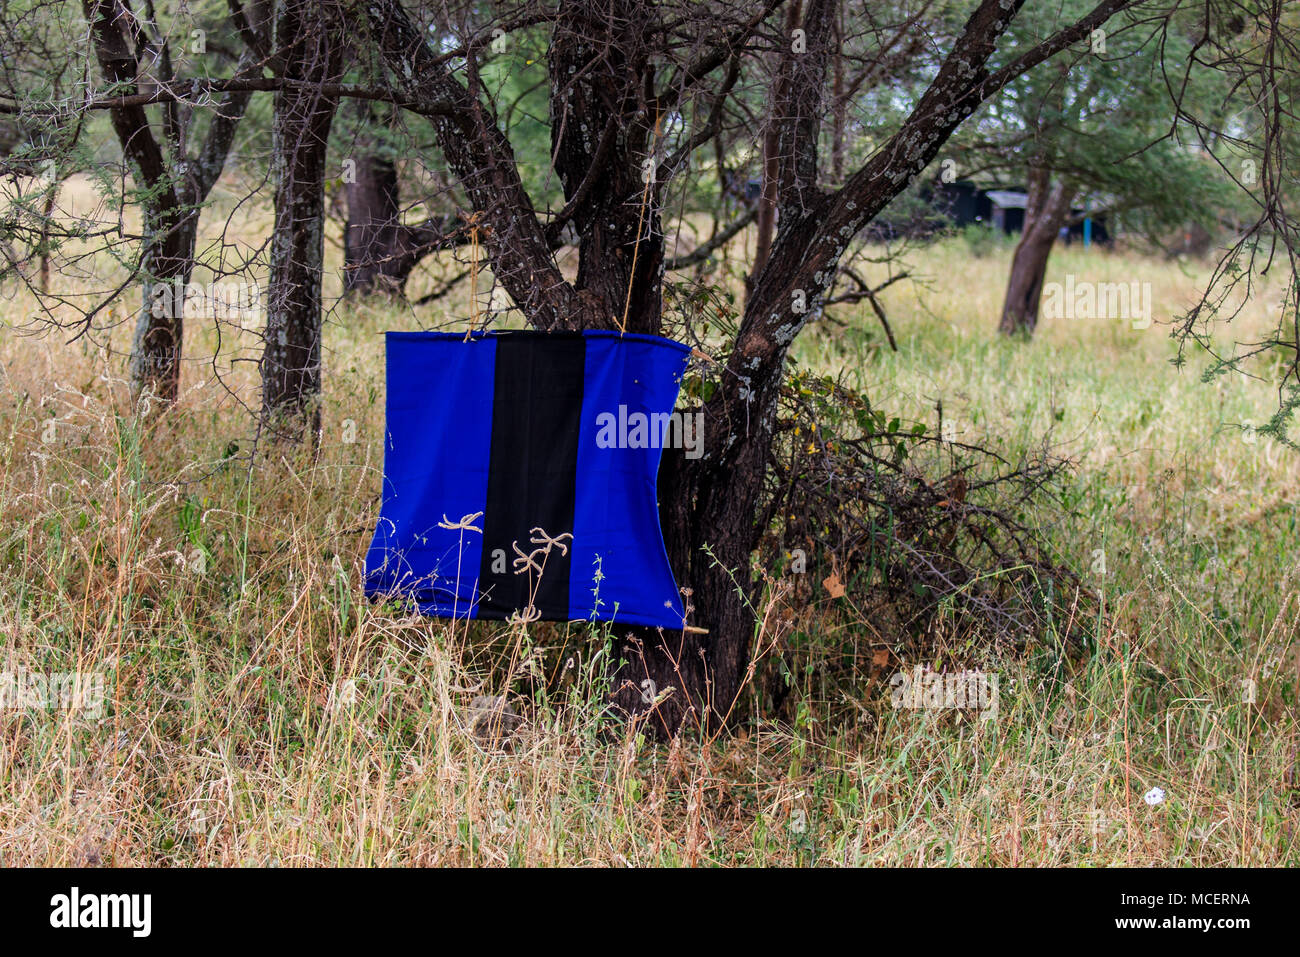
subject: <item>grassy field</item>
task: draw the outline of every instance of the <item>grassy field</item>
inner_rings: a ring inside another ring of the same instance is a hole
[[[318,460],[275,453],[247,466],[257,333],[225,330],[219,356],[212,322],[191,321],[183,401],[167,416],[138,417],[125,385],[125,326],[103,342],[2,332],[0,366],[0,671],[100,673],[107,697],[102,715],[19,709],[0,713],[0,864],[278,865],[589,864],[622,865],[1275,865],[1299,863],[1297,495],[1300,457],[1239,426],[1266,421],[1276,397],[1270,384],[1227,377],[1203,384],[1201,357],[1177,372],[1166,322],[1198,293],[1207,266],[1071,248],[1054,255],[1049,280],[1150,281],[1156,322],[1144,331],[1118,320],[1047,319],[1033,342],[1007,341],[994,332],[1010,251],[977,256],[955,239],[908,254],[912,274],[883,297],[900,349],[890,352],[869,309],[842,309],[803,335],[796,356],[807,367],[842,375],[891,412],[931,423],[938,398],[964,438],[993,440],[1011,455],[1047,442],[1076,464],[1065,499],[1040,517],[1054,545],[1104,596],[1105,614],[1086,657],[1069,659],[1047,644],[999,661],[1000,709],[990,721],[951,711],[893,710],[881,675],[864,674],[858,687],[828,683],[815,667],[797,676],[793,720],[752,723],[738,734],[660,747],[612,722],[603,709],[604,640],[581,629],[549,625],[478,630],[389,613],[361,597],[361,563],[379,505],[385,328],[430,328],[467,309],[465,297],[421,309],[367,304],[334,308],[326,330],[324,435]],[[524,721],[506,747],[481,747],[467,727],[472,698],[527,690],[513,701]],[[799,627],[829,645],[866,640],[819,585]],[[1281,289],[1266,287],[1233,332],[1241,338],[1262,324]],[[11,324],[31,310],[21,296],[0,305]],[[1158,786],[1166,799],[1151,807],[1142,796]]]

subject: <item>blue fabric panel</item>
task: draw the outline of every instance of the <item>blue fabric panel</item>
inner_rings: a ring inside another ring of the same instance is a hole
[[[477,585],[482,551],[482,535],[478,531],[440,528],[439,522],[458,523],[464,516],[483,512],[487,492],[496,340],[484,335],[466,342],[461,335],[389,332],[386,337],[387,365],[386,429],[383,502],[376,531],[366,558],[366,594],[402,594],[415,600],[423,614],[472,618],[478,597]],[[482,515],[471,524],[482,530]]]
[[[572,617],[681,629],[684,623],[682,601],[666,555],[658,513],[656,483],[662,448],[662,417],[672,412],[689,355],[687,346],[657,337],[588,332],[575,499],[575,521],[570,578],[570,603]]]
[[[537,391],[525,375],[497,383],[498,343],[511,333],[477,334],[467,341],[462,335],[442,333],[389,333],[387,337],[387,383],[384,493],[378,525],[366,559],[366,594],[413,598],[422,613],[446,617],[478,617],[484,556],[482,531],[440,528],[487,508],[489,477],[508,474],[490,460],[528,445],[522,437],[494,436],[494,401],[558,403],[557,412],[579,402],[577,459],[571,485],[554,488],[530,479],[517,500],[498,495],[499,508],[533,510],[526,502],[556,503],[573,498],[568,587],[568,617],[681,629],[684,609],[666,554],[659,523],[656,484],[666,418],[673,410],[690,349],[659,337],[588,331],[582,334],[582,389]],[[565,416],[498,415],[496,428],[517,431],[530,421],[564,422]],[[514,349],[525,347],[527,334],[515,334]],[[559,607],[545,610],[544,618],[562,618]],[[486,609],[481,613],[498,618],[505,609]],[[486,515],[471,523],[483,530]],[[546,528],[552,536],[570,530]]]

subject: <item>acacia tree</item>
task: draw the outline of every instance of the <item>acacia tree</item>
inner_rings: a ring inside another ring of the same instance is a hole
[[[1023,229],[1013,255],[999,328],[1005,334],[1034,332],[1049,258],[1062,228],[1072,222],[1073,208],[1081,201],[1091,201],[1092,211],[1123,218],[1127,231],[1159,244],[1165,232],[1195,224],[1204,231],[1215,226],[1238,197],[1232,185],[1197,147],[1186,124],[1176,121],[1176,106],[1160,69],[1165,61],[1180,63],[1192,46],[1185,32],[1202,28],[1184,15],[1172,18],[1157,45],[1139,24],[1118,24],[1116,30],[1097,29],[1083,48],[1063,55],[1047,68],[1025,75],[994,98],[976,118],[970,144],[959,144],[952,154],[984,171],[1022,177],[1028,190]],[[1012,33],[1021,44],[1050,33],[1063,18],[1078,14],[1085,6],[1077,0],[1060,8],[1030,11],[1013,26]],[[1226,91],[1219,71],[1200,65],[1180,96],[1186,105],[1223,102]]]
[[[170,43],[156,20],[152,4],[139,12],[129,0],[83,0],[84,15],[90,26],[95,55],[114,103],[108,108],[113,130],[134,176],[144,221],[140,260],[142,299],[132,348],[131,381],[137,394],[148,392],[169,403],[177,398],[183,335],[185,290],[193,271],[200,209],[221,173],[251,95],[250,90],[233,90],[219,95],[212,107],[206,133],[196,152],[188,150],[198,112],[173,96],[162,101],[161,143],[147,112],[149,96],[141,88],[165,86],[176,79]],[[244,17],[245,34],[256,44],[260,20]],[[254,61],[254,49],[249,47],[238,62],[238,70],[249,69]],[[254,18],[261,5],[253,4]]]
[[[926,39],[906,46],[907,82],[861,59],[898,57],[897,31],[880,30],[875,47],[857,51],[860,108],[899,119],[888,131],[837,114],[835,52],[841,50],[840,0],[766,0],[758,7],[722,1],[574,0],[464,5],[469,14],[455,41],[397,0],[352,4],[275,0],[273,37],[257,62],[267,70],[221,82],[167,84],[151,94],[98,97],[89,108],[111,110],[184,98],[186,86],[223,94],[259,90],[275,92],[273,171],[276,187],[266,342],[262,362],[264,420],[314,424],[321,381],[320,354],[323,203],[329,130],[341,96],[382,102],[428,119],[444,161],[470,208],[466,215],[484,239],[493,275],[527,322],[540,331],[608,329],[693,336],[696,330],[665,322],[667,267],[686,263],[667,259],[663,223],[668,203],[725,131],[761,114],[748,132],[764,142],[775,231],[761,266],[751,272],[745,306],[727,340],[706,342],[717,361],[716,388],[702,395],[705,454],[696,460],[666,453],[660,473],[661,512],[670,558],[680,582],[689,587],[692,629],[667,634],[619,631],[623,672],[616,696],[629,713],[647,710],[639,690],[647,678],[668,695],[654,705],[655,728],[670,734],[687,723],[716,728],[730,716],[751,662],[755,629],[753,553],[765,529],[764,498],[789,350],[834,282],[856,237],[933,162],[959,127],[988,99],[1123,13],[1159,42],[1180,0],[1099,0],[1030,44],[1007,41],[1024,0],[973,0],[940,4],[900,0],[889,21]],[[496,37],[533,29],[550,33],[546,64],[550,163],[563,196],[549,209],[523,168],[482,68]],[[1293,250],[1297,232],[1279,203],[1281,175],[1266,164],[1262,223]],[[1280,30],[1282,0],[1220,1],[1244,9],[1269,39]],[[1256,97],[1267,99],[1274,46],[1249,56]],[[350,54],[385,77],[360,86],[342,81]],[[563,234],[573,237],[577,268],[568,280],[556,252]],[[823,139],[842,142],[828,178],[821,162]],[[861,149],[844,148],[854,130],[871,130]],[[452,3],[432,5],[446,19]]]
[[[319,428],[318,398],[321,386],[321,288],[324,252],[324,202],[329,134],[339,99],[336,89],[344,71],[343,9],[339,4],[288,0],[277,0],[274,24],[274,64],[278,78],[283,81],[275,96],[273,126],[274,225],[272,229],[267,314],[261,370],[263,418],[267,423],[292,435],[308,427],[313,435]]]
[[[430,215],[411,225],[404,220],[407,210],[403,204],[399,165],[406,144],[381,122],[373,103],[357,100],[350,136],[344,145],[343,174],[345,205],[343,292],[360,294],[381,293],[405,298],[407,282],[416,266],[429,254],[460,244],[466,237],[462,221],[453,213]]]
[[[661,469],[661,508],[666,541],[678,579],[689,586],[697,632],[631,636],[620,650],[633,688],[646,678],[672,693],[655,708],[663,730],[672,731],[688,722],[712,727],[725,720],[737,699],[750,659],[754,625],[751,556],[761,533],[758,512],[774,431],[776,406],[788,350],[833,278],[850,241],[931,162],[952,133],[988,96],[1088,34],[1134,0],[1104,0],[1038,44],[996,64],[998,43],[1022,4],[1016,0],[981,0],[950,39],[930,82],[897,130],[834,190],[819,186],[819,148],[837,0],[809,0],[792,15],[774,0],[753,11],[722,4],[686,6],[630,0],[561,0],[551,8],[524,8],[510,13],[529,22],[550,19],[550,118],[555,168],[564,187],[565,204],[548,222],[541,221],[473,66],[488,34],[465,42],[463,82],[453,72],[452,58],[433,49],[399,0],[377,0],[364,8],[370,34],[392,81],[434,125],[443,154],[487,228],[493,272],[530,323],[540,330],[613,329],[659,334],[663,323],[664,244],[661,211],[665,186],[714,135],[724,102],[763,37],[780,52],[769,95],[779,209],[771,251],[755,275],[737,333],[727,347],[719,387],[704,404],[706,452],[698,461],[667,455]],[[578,234],[578,276],[568,282],[557,267],[547,235],[569,222]],[[618,699],[629,711],[645,710],[638,692],[623,690]],[[769,18],[785,18],[790,34],[769,26]],[[682,36],[710,38],[683,48]],[[687,110],[687,100],[697,96],[701,109]]]

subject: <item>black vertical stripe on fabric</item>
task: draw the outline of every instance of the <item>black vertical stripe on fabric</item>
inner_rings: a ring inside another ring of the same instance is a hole
[[[546,621],[569,619],[570,539],[574,527],[575,491],[585,360],[585,342],[580,336],[524,334],[503,334],[496,343],[491,442],[479,584],[481,598],[476,617],[499,619],[532,605]],[[541,576],[529,568],[516,574],[517,549],[526,556],[545,546],[533,542],[535,528],[564,543],[534,561],[544,565]]]

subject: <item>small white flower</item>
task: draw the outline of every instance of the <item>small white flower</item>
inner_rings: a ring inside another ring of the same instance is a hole
[[[1144,801],[1150,806],[1154,807],[1164,802],[1166,796],[1164,790],[1159,787],[1154,787],[1144,795]]]

